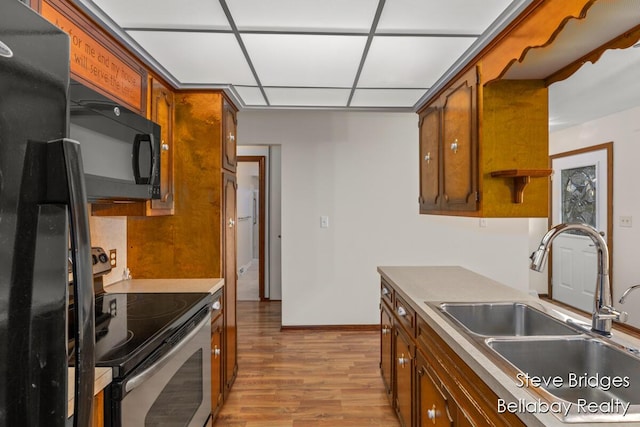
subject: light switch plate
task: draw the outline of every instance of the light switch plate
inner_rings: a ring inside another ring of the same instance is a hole
[[[321,216],[320,219],[320,227],[323,228],[329,228],[329,217],[327,216]]]

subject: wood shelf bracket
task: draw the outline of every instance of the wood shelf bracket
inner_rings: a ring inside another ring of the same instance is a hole
[[[520,204],[524,202],[524,190],[531,180],[533,178],[549,177],[552,173],[552,169],[511,169],[509,170],[503,170],[491,172],[491,177],[498,178],[508,178],[513,179],[514,193],[513,203]]]

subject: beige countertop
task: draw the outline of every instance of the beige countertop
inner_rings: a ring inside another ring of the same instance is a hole
[[[149,293],[172,292],[205,292],[214,293],[224,286],[224,279],[220,278],[205,278],[203,279],[131,279],[119,281],[104,287],[105,291],[109,293]]]
[[[575,318],[579,316],[524,292],[507,286],[463,268],[454,266],[414,267],[390,266],[380,266],[378,271],[400,294],[406,301],[478,375],[502,399],[517,402],[521,399],[533,401],[533,396],[526,389],[517,386],[515,380],[504,372],[489,358],[476,347],[460,332],[452,326],[424,302],[484,302],[517,301],[526,302],[555,310]],[[615,425],[640,427],[640,422],[610,423],[564,423],[551,413],[526,413],[517,415],[529,426],[596,426]],[[614,330],[614,335],[635,346],[640,347],[640,341],[621,332]],[[590,323],[590,319],[582,318],[586,322]]]

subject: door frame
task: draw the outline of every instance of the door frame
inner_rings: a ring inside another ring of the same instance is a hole
[[[265,264],[266,260],[265,253],[265,239],[266,193],[266,156],[237,156],[237,162],[258,163],[258,179],[259,183],[258,188],[259,193],[258,202],[258,242],[259,268],[258,272],[259,294],[260,301],[269,300],[265,296]]]
[[[554,159],[598,151],[605,150],[606,154],[607,172],[607,213],[606,240],[609,251],[609,280],[613,282],[613,192],[614,188],[613,183],[613,141],[605,143],[564,152],[549,156],[549,167],[552,168]],[[550,180],[549,187],[549,207],[548,224],[549,228],[554,225],[552,215],[554,202],[552,188],[553,184]],[[548,271],[548,297],[553,300],[552,278],[553,270],[553,262],[550,261]],[[553,258],[550,253],[549,258],[551,261]]]

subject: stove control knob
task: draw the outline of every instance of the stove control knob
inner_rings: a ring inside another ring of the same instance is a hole
[[[98,257],[101,263],[104,263],[108,262],[108,258],[106,254],[104,253],[100,253]]]
[[[97,264],[98,260],[98,257],[94,254],[92,254],[92,263],[93,265]]]

